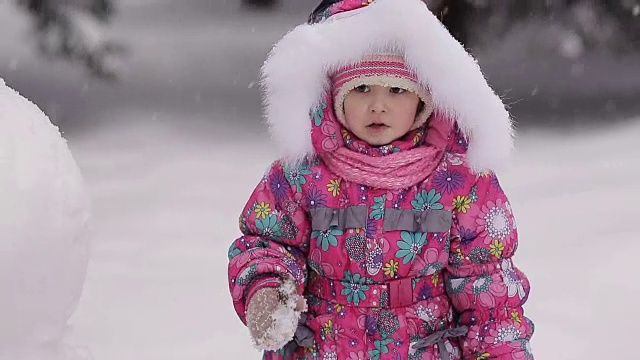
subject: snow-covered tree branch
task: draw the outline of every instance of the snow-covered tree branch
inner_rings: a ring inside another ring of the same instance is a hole
[[[113,78],[117,75],[114,66],[114,56],[122,52],[123,47],[105,37],[104,27],[114,11],[111,0],[17,0],[18,5],[26,10],[33,17],[38,41],[38,46],[42,53],[47,56],[58,57],[83,64],[91,74],[101,78]]]
[[[607,48],[618,51],[636,50],[640,48],[640,0],[545,0],[426,0],[427,4],[434,13],[438,15],[455,37],[469,47],[482,46],[488,42],[495,41],[519,23],[538,19],[559,24],[565,31],[567,41],[571,42],[577,55],[586,50]]]

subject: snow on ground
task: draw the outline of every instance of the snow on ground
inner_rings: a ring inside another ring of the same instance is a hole
[[[178,114],[165,114],[151,122],[131,122],[129,126],[115,125],[70,140],[70,146],[85,175],[88,188],[93,198],[95,243],[84,294],[73,320],[73,342],[87,346],[96,360],[258,359],[260,354],[251,349],[248,335],[233,312],[226,282],[227,246],[238,234],[237,217],[248,196],[275,155],[267,140],[258,138],[263,129],[207,127],[186,129],[167,120]],[[640,292],[640,283],[632,278],[640,249],[636,207],[640,200],[639,142],[640,118],[617,126],[574,133],[531,132],[520,134],[514,167],[500,177],[511,198],[519,222],[521,243],[516,261],[529,276],[534,287],[526,310],[536,323],[537,332],[532,343],[538,359],[633,359],[634,324],[640,319],[635,298]],[[113,114],[136,120],[137,113]]]
[[[250,152],[238,149],[240,134],[211,134],[212,140],[184,134],[175,135],[181,130],[175,126],[134,125],[130,128],[102,129],[98,135],[71,141],[71,146],[85,174],[90,193],[93,197],[95,247],[83,298],[75,320],[76,343],[88,345],[96,360],[256,358],[258,353],[250,349],[248,337],[233,312],[226,283],[227,246],[236,234],[238,216],[245,198],[269,163],[270,154],[256,149]]]
[[[531,278],[533,288],[528,311],[537,323],[537,332],[532,343],[539,359],[633,359],[630,347],[634,340],[632,327],[640,318],[636,297],[640,292],[640,284],[634,275],[637,271],[637,255],[640,250],[637,205],[640,201],[640,146],[636,140],[640,132],[640,118],[628,124],[577,133],[556,134],[540,132],[525,134],[518,143],[519,149],[514,168],[503,177],[503,182],[513,201],[520,231],[519,263]]]

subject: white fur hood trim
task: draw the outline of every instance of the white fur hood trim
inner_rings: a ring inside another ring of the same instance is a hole
[[[489,86],[474,58],[455,40],[421,0],[376,0],[370,5],[359,9],[337,14],[321,23],[299,25],[283,37],[273,48],[263,66],[261,82],[263,86],[267,120],[272,137],[279,145],[286,161],[296,161],[314,153],[311,137],[310,110],[316,107],[329,87],[328,74],[343,65],[359,61],[364,55],[378,51],[397,51],[404,54],[407,65],[414,70],[423,86],[432,92],[435,108],[456,120],[469,140],[468,164],[477,171],[494,170],[504,164],[513,146],[513,135],[511,118],[502,101]]]

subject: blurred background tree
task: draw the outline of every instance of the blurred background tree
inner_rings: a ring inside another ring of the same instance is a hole
[[[424,0],[427,4],[457,39],[468,47],[476,47],[497,39],[511,29],[515,24],[535,18],[558,21],[565,25],[565,30],[575,35],[566,37],[584,50],[605,47],[619,51],[623,51],[640,48],[640,0],[634,0],[499,0]],[[242,0],[243,4],[249,7],[267,9],[274,9],[285,1],[271,0]]]
[[[114,6],[111,0],[17,0],[18,6],[24,9],[32,17],[39,50],[44,56],[65,59],[82,64],[92,75],[106,79],[113,79],[116,75],[114,68],[110,62],[111,56],[123,50],[122,46],[105,39],[103,32],[103,27],[114,14]]]
[[[429,7],[457,39],[470,49],[479,48],[498,40],[516,25],[533,19],[551,21],[561,25],[564,31],[565,50],[561,55],[576,57],[588,50],[605,48],[618,52],[622,52],[640,49],[640,0],[437,0],[424,0]],[[113,56],[123,51],[124,47],[103,37],[103,27],[115,13],[114,0],[16,0],[18,5],[31,15],[38,35],[38,47],[43,55],[61,58],[80,63],[93,75],[102,78],[114,78],[117,74],[111,61]],[[277,10],[279,5],[283,5],[286,0],[237,0],[250,9]]]
[[[516,24],[534,19],[556,22],[562,24],[567,34],[568,41],[574,41],[578,51],[600,48],[605,48],[618,51],[640,50],[640,0],[545,0],[431,0],[426,3],[457,39],[470,48],[482,46],[489,42],[498,40]]]
[[[211,112],[222,109],[239,118],[253,119],[260,114],[259,69],[272,44],[290,28],[304,21],[321,0],[13,0],[0,3],[0,76],[43,108],[55,123],[78,129],[90,123],[97,111],[112,112],[125,106],[163,109]],[[520,122],[560,124],[619,116],[639,112],[640,70],[640,0],[424,0],[430,9],[478,60],[491,84]]]

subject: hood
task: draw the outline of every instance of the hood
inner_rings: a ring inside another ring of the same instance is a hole
[[[512,119],[499,96],[490,88],[475,59],[452,36],[421,0],[376,0],[362,3],[358,8],[341,7],[347,11],[340,11],[317,23],[299,25],[284,36],[272,49],[261,70],[261,84],[264,92],[265,114],[271,135],[280,148],[283,161],[297,162],[316,153],[311,136],[314,124],[318,125],[317,111],[326,107],[327,94],[331,92],[329,75],[340,67],[360,61],[365,55],[382,52],[395,52],[403,55],[406,63],[416,74],[421,85],[431,91],[435,110],[459,126],[468,142],[467,162],[476,172],[493,171],[505,164],[513,147]],[[338,3],[353,2],[346,0]]]

